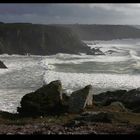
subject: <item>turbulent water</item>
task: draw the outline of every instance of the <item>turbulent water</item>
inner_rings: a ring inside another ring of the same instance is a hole
[[[94,95],[108,90],[123,89],[131,89],[140,87],[140,39],[130,39],[128,40],[123,40],[101,41],[85,41],[89,47],[94,48],[99,48],[106,55],[94,55],[96,56],[82,54],[80,55],[63,54],[59,54],[48,56],[27,56],[11,55],[13,56],[5,55],[0,55],[0,59],[5,63],[8,69],[0,69],[0,110],[12,112],[16,112],[16,109],[23,95],[35,90],[42,86],[44,83],[48,83],[54,80],[61,80],[63,86],[67,93],[71,94],[71,91],[78,89],[90,84],[94,87]]]

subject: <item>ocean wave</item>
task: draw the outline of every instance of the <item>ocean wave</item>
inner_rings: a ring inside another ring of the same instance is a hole
[[[137,53],[136,51],[132,50],[130,50],[129,53],[132,59],[140,60],[140,58]]]
[[[41,64],[44,68],[49,69],[55,69],[55,66],[53,65],[58,64],[81,64],[87,62],[104,62],[108,63],[119,62],[128,61],[130,58],[126,56],[113,56],[101,55],[99,56],[95,55],[97,56],[91,55],[77,55],[63,54],[59,55],[59,58],[57,54],[55,55],[44,58],[41,62]]]
[[[61,80],[64,88],[70,90],[75,90],[83,87],[90,84],[94,87],[97,88],[108,89],[106,88],[115,89],[131,89],[140,87],[140,75],[136,75],[122,74],[113,74],[95,73],[90,74],[86,73],[68,73],[60,72],[50,71],[46,71],[45,76],[44,74],[44,79],[45,83],[48,83],[54,80]]]

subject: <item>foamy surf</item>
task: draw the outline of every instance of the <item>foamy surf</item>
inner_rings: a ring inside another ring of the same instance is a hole
[[[87,85],[91,84],[92,86],[96,88],[109,89],[109,88],[112,89],[131,89],[140,87],[140,75],[136,75],[120,74],[113,74],[95,73],[91,74],[85,73],[67,73],[51,71],[47,71],[44,76],[44,80],[47,84],[48,83],[54,80],[61,80],[63,85],[64,89],[67,89],[71,91],[82,88]]]

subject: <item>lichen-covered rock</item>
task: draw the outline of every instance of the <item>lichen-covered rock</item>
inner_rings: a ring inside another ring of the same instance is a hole
[[[68,102],[69,108],[69,112],[74,113],[78,113],[82,111],[86,106],[92,106],[93,90],[91,85],[89,85],[85,87],[84,88],[79,90],[72,93],[70,97]]]
[[[1,60],[0,63],[0,68],[7,68],[3,62]]]
[[[21,103],[21,108],[20,106],[17,110],[20,114],[25,115],[38,115],[55,114],[60,114],[64,112],[65,112],[65,110],[66,106],[62,104],[62,88],[61,81],[57,80],[52,82],[47,85],[45,85],[39,89],[32,93],[27,94],[22,98]]]

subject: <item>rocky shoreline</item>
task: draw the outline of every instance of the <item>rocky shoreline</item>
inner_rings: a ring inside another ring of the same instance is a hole
[[[21,106],[17,108],[18,114],[13,114],[6,112],[0,112],[0,134],[12,135],[17,134],[22,135],[27,134],[31,135],[42,134],[71,134],[73,135],[78,134],[82,135],[83,134],[97,134],[95,135],[102,134],[140,134],[140,119],[139,104],[140,96],[139,98],[140,89],[135,89],[128,91],[124,90],[110,91],[97,95],[93,95],[93,90],[91,85],[87,85],[87,86],[79,90],[72,92],[71,96],[67,96],[67,94],[63,93],[63,89],[61,81],[57,80],[45,85],[39,89],[34,92],[26,94],[20,102]]]

